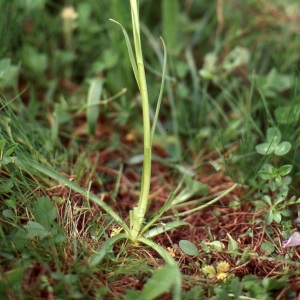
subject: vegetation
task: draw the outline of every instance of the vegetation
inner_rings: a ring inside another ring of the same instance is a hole
[[[300,238],[299,183],[300,166],[299,155],[299,51],[300,47],[298,2],[273,0],[215,1],[208,3],[204,1],[153,0],[67,1],[43,0],[0,0],[0,7],[0,229],[0,296],[4,299],[295,299],[299,293],[300,272],[298,267]]]

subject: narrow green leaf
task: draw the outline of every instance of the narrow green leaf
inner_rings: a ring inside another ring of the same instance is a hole
[[[155,215],[151,220],[147,222],[147,223],[143,228],[141,232],[141,234],[143,233],[155,223],[169,208],[174,198],[174,193],[171,193],[161,209]]]
[[[98,78],[94,79],[93,79],[90,85],[88,93],[87,102],[87,112],[86,110],[88,126],[89,134],[91,135],[95,133],[95,129],[97,121],[99,114],[99,103],[102,92],[103,83],[103,79]]]
[[[100,248],[96,251],[97,253],[92,256],[89,262],[89,267],[91,268],[95,267],[99,264],[100,264],[107,254],[108,253],[113,250],[112,249],[113,245],[123,239],[127,239],[128,238],[126,233],[121,233],[111,238],[104,242]]]
[[[175,222],[171,222],[164,224],[161,225],[151,229],[143,234],[144,237],[149,238],[153,237],[167,231],[174,229],[174,228],[187,225],[187,223],[183,221],[173,221]]]
[[[193,179],[191,176],[186,176],[185,179],[186,187],[180,191],[180,192],[175,198],[172,204],[174,205],[177,204],[181,203],[185,201],[191,197],[197,194],[206,195],[209,193],[207,184],[205,184],[201,182],[198,180]]]
[[[89,192],[76,184],[76,183],[61,175],[57,172],[33,160],[27,159],[25,160],[18,157],[15,162],[17,166],[25,170],[26,170],[30,167],[32,167],[38,171],[55,180],[86,197],[92,201],[97,204],[106,212],[122,227],[123,227],[126,232],[129,232],[129,229],[127,225],[118,214],[115,213],[111,207],[104,202],[100,200],[97,196]]]
[[[140,236],[137,240],[147,245],[155,250],[164,260],[168,265],[173,266],[172,270],[173,274],[172,273],[173,281],[173,285],[172,283],[173,289],[173,300],[179,300],[183,298],[181,298],[181,294],[182,276],[180,270],[177,263],[176,262],[166,249],[163,248],[151,240],[141,237]]]
[[[185,175],[191,176],[191,177],[195,176],[196,172],[193,171],[191,167],[186,166],[178,164],[174,165],[174,167],[175,168],[180,172]],[[206,186],[207,188],[207,185]],[[207,190],[208,192],[208,189]]]
[[[4,156],[7,157],[9,156],[14,152],[17,147],[17,145],[13,145],[11,146],[7,149],[6,150]]]
[[[179,4],[178,0],[163,0],[162,3],[162,26],[163,36],[166,41],[167,44],[169,49],[173,51],[176,51],[178,47],[178,40],[179,24],[178,19],[180,11],[179,6]]]
[[[6,144],[6,140],[4,139],[0,139],[0,158],[2,158],[1,155],[3,151]]]
[[[236,266],[239,266],[247,262],[249,257],[250,250],[250,246],[246,247],[242,253],[242,255],[240,259],[237,263]]]
[[[5,78],[7,71],[9,68],[11,64],[11,59],[9,58],[4,58],[0,60],[0,80],[6,79]],[[1,150],[1,146],[0,148]]]
[[[162,76],[161,85],[156,109],[151,130],[151,146],[152,144],[157,122],[160,109],[163,92],[165,80],[166,78],[166,73],[167,57],[167,53],[165,44],[162,38],[161,39],[164,50],[163,69]]]
[[[134,53],[131,45],[129,37],[124,27],[118,22],[115,20],[111,19],[109,20],[119,25],[121,28],[123,32],[125,39],[127,47],[130,60],[132,68],[137,84],[139,88],[140,90],[141,88],[139,77],[137,63],[135,59]]]

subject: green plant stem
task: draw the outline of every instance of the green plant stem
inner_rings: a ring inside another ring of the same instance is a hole
[[[137,68],[138,68],[138,86],[139,86],[142,99],[143,121],[144,145],[144,159],[142,176],[141,191],[138,206],[134,208],[130,215],[131,238],[134,242],[137,238],[141,229],[145,214],[147,209],[149,192],[150,188],[151,168],[151,136],[150,121],[149,106],[147,86],[143,58],[140,36],[140,29],[139,18],[138,5],[137,0],[131,0],[131,12],[135,51]]]

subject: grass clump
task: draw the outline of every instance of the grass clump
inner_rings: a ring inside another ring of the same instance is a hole
[[[299,272],[297,267],[299,238],[298,147],[299,128],[298,86],[299,38],[296,32],[299,17],[295,12],[296,2],[246,1],[242,4],[217,1],[217,6],[192,2],[162,1],[160,8],[152,1],[110,1],[106,3],[73,1],[73,7],[43,0],[35,2],[3,1],[1,12],[6,12],[0,22],[2,36],[0,66],[1,107],[0,114],[0,260],[0,295],[6,299],[142,299],[293,299],[298,293]]]

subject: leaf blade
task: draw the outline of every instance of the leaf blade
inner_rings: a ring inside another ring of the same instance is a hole
[[[99,115],[100,110],[99,107],[99,102],[102,92],[103,84],[103,80],[99,78],[97,78],[92,80],[89,88],[87,100],[87,108],[86,113],[87,117],[88,129],[90,135],[93,135],[95,132],[96,123]]]
[[[33,202],[32,207],[32,212],[34,216],[36,221],[41,224],[47,229],[49,230],[52,226],[53,222],[57,217],[57,213],[55,205],[54,205],[48,197],[40,197],[35,201]]]
[[[176,280],[175,275],[176,277],[177,266],[175,265],[167,265],[165,266],[160,268],[154,271],[153,275],[146,283],[141,293],[142,299],[147,300],[151,300],[155,299],[159,296],[166,292],[170,291],[172,284],[177,281]]]

